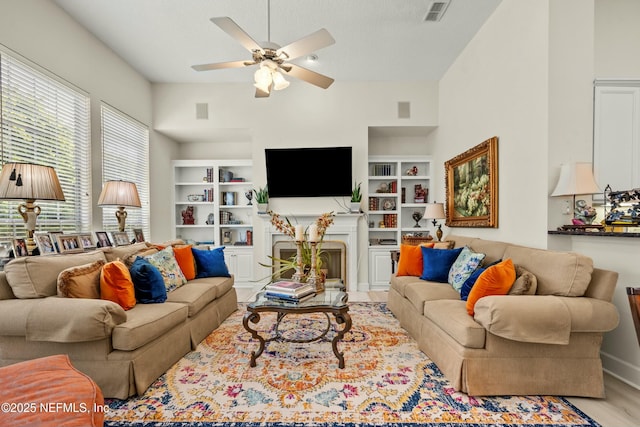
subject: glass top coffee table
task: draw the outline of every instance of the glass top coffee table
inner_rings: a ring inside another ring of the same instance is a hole
[[[251,352],[250,366],[255,367],[257,358],[263,353],[266,343],[275,340],[298,343],[308,343],[320,340],[330,331],[332,324],[330,314],[333,314],[336,324],[336,333],[332,340],[332,349],[339,362],[339,368],[343,369],[345,365],[343,352],[338,351],[338,343],[351,328],[352,322],[348,310],[348,294],[341,290],[327,290],[305,301],[296,303],[269,299],[262,292],[258,293],[256,300],[247,306],[247,311],[243,318],[243,326],[253,337],[259,341],[259,350]],[[304,314],[306,313],[324,313],[327,321],[326,329],[317,336],[306,339],[289,339],[279,332],[280,323],[287,314]],[[273,335],[266,339],[260,335],[256,329],[251,328],[250,323],[256,324],[260,322],[260,312],[269,312],[276,313],[276,322]],[[337,325],[343,325],[340,330]]]

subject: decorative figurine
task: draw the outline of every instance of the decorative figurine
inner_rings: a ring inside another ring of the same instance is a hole
[[[251,206],[252,204],[253,192],[251,191],[246,191],[245,193],[245,197],[246,197],[248,201],[248,205]]]
[[[415,176],[418,174],[418,170],[417,166],[414,165],[414,166],[406,171],[406,174],[409,176]]]
[[[423,217],[424,211],[414,211],[412,215],[412,217],[416,223],[414,226],[414,228],[420,228],[420,226],[419,222]]]
[[[416,184],[414,187],[414,203],[426,203],[427,199],[427,189],[423,188],[421,184]]]
[[[193,225],[195,224],[194,211],[194,206],[189,205],[186,209],[182,211],[183,225]]]

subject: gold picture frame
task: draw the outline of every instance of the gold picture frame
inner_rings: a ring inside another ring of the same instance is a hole
[[[445,162],[446,208],[446,225],[450,227],[477,227],[498,228],[498,137],[493,137]]]

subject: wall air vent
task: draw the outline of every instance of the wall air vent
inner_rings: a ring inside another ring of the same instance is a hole
[[[449,6],[450,0],[433,0],[429,5],[428,10],[424,18],[424,21],[429,22],[436,22],[441,20],[448,6]]]

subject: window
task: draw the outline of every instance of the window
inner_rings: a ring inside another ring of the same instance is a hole
[[[119,180],[135,182],[138,191],[142,207],[140,209],[134,208],[127,208],[126,231],[130,232],[131,228],[141,228],[146,238],[150,237],[149,216],[149,132],[147,127],[113,108],[103,103],[101,110],[103,163],[103,183],[109,180]],[[104,206],[103,211],[103,229],[111,231],[118,230],[118,222],[115,215],[116,207]],[[133,238],[132,232],[128,234]]]
[[[2,165],[8,162],[26,162],[52,166],[57,172],[65,197],[65,202],[36,202],[42,209],[37,221],[37,230],[89,231],[91,227],[90,172],[90,100],[86,94],[47,72],[0,50],[0,161]],[[7,242],[14,237],[24,237],[26,233],[23,220],[16,209],[21,202],[1,200],[0,205],[0,242]]]

